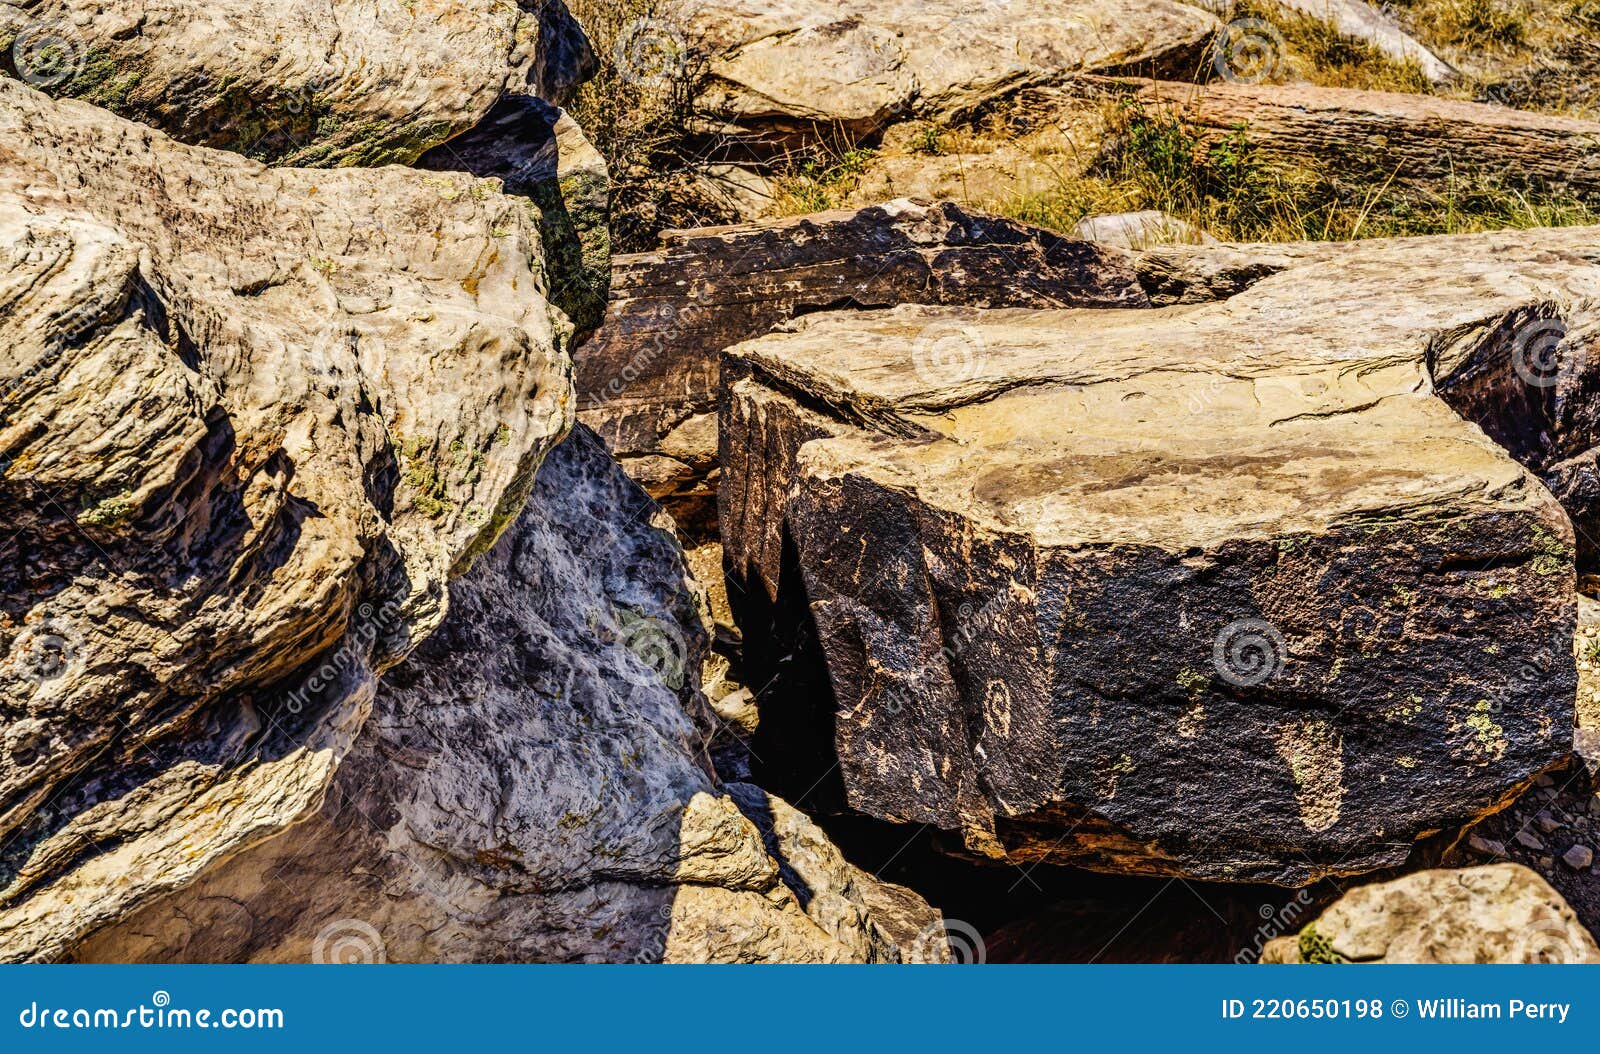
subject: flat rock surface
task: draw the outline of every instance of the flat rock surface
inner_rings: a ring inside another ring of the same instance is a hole
[[[1506,441],[1548,409],[1514,366],[1536,331],[1561,326],[1560,352],[1581,363],[1591,340],[1585,307],[1600,289],[1595,230],[1526,233],[1489,259],[1467,257],[1446,238],[1421,251],[1380,246],[1325,266],[1267,276],[1225,302],[1159,311],[902,309],[817,315],[731,350],[724,363],[722,524],[728,558],[744,586],[776,603],[803,589],[837,701],[822,720],[849,807],[877,818],[955,831],[976,855],[1225,880],[1294,883],[1401,864],[1426,833],[1461,825],[1498,806],[1570,748],[1574,690],[1570,652],[1550,654],[1546,639],[1571,639],[1575,621],[1572,525],[1549,491],[1461,412],[1481,411]]]
[[[710,79],[701,107],[736,127],[758,131],[826,123],[865,133],[913,115],[944,119],[971,112],[1022,86],[1058,82],[1075,72],[1156,69],[1181,78],[1192,75],[1203,63],[1203,51],[1218,27],[1214,17],[1196,8],[1165,0],[1000,0],[979,4],[938,0],[700,0],[689,7],[688,37],[710,51]]]
[[[54,958],[84,934],[315,808],[341,754],[366,717],[377,678],[444,619],[447,586],[522,508],[540,460],[570,423],[571,388],[563,345],[569,324],[544,299],[540,238],[525,206],[486,181],[403,170],[274,170],[232,154],[190,147],[78,101],[56,102],[14,80],[0,80],[0,455],[0,495],[11,515],[0,553],[1,624],[0,755],[0,958]]]

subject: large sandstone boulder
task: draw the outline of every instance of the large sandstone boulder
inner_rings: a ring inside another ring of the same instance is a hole
[[[746,611],[745,642],[815,640],[828,677],[805,693],[765,697],[756,756],[793,767],[796,787],[835,785],[842,805],[879,819],[951,831],[977,857],[1286,885],[1401,864],[1430,833],[1459,827],[1497,807],[1569,751],[1575,676],[1569,649],[1575,623],[1573,526],[1551,493],[1507,452],[1563,415],[1582,417],[1600,288],[1600,230],[1580,229],[1501,236],[1487,255],[1470,239],[1384,245],[1262,278],[1227,301],[1160,310],[986,311],[920,307],[813,315],[729,351],[723,365],[721,521],[727,556]],[[771,674],[760,657],[746,656],[751,684]]]
[[[7,0],[0,7],[0,69],[54,95],[81,98],[161,129],[187,143],[232,149],[267,162],[313,166],[404,164],[482,120],[502,95],[530,95],[558,104],[590,73],[595,60],[582,31],[560,0],[414,0],[390,3],[338,0]]]
[[[550,300],[575,323],[574,344],[582,343],[600,323],[605,312],[611,265],[609,221],[610,176],[605,160],[569,114],[536,97],[517,95],[504,97],[481,123],[470,131],[421,155],[416,167],[437,171],[469,172],[478,177],[499,179],[506,193],[528,197],[534,204],[547,262]]]
[[[580,418],[596,430],[635,477],[692,533],[714,536],[717,459],[715,416],[719,352],[805,312],[844,306],[873,309],[907,302],[1003,307],[1144,306],[1147,302],[1126,255],[947,203],[895,200],[884,205],[731,227],[668,232],[659,251],[615,258],[608,317],[599,333],[575,354]]]
[[[1514,964],[1600,964],[1600,948],[1560,895],[1531,870],[1512,863],[1456,870],[1431,870],[1351,890],[1296,936],[1270,941],[1261,957],[1264,963]]]
[[[699,0],[691,6],[678,44],[704,48],[710,58],[700,108],[721,122],[721,133],[770,145],[792,135],[813,135],[818,126],[865,136],[913,115],[941,120],[969,114],[1021,87],[1059,82],[1077,72],[1153,71],[1178,78],[1189,77],[1206,64],[1206,50],[1219,24],[1211,14],[1172,0],[993,0],[980,4],[957,0]]]
[[[439,632],[387,676],[366,725],[345,757],[319,812],[279,836],[238,854],[181,891],[105,927],[72,950],[84,961],[524,961],[859,962],[946,958],[939,916],[908,891],[883,885],[847,864],[821,831],[787,804],[751,786],[718,787],[707,771],[706,745],[712,728],[697,682],[708,643],[680,549],[656,506],[624,475],[593,434],[580,427],[545,462],[526,510],[497,546],[451,587],[451,614]]]
[[[316,809],[334,770],[367,716],[378,676],[444,620],[448,584],[521,511],[540,460],[570,424],[571,391],[563,345],[569,324],[546,302],[539,235],[526,207],[486,181],[403,170],[273,170],[234,154],[189,147],[78,101],[56,102],[14,80],[0,80],[0,466],[9,535],[0,551],[0,651],[7,653],[0,683],[0,957],[55,958],[92,931]]]

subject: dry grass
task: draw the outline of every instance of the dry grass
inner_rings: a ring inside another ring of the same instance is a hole
[[[1169,114],[1149,112],[1132,99],[1108,104],[1106,147],[1084,174],[1066,177],[1049,192],[990,205],[1013,218],[1065,232],[1088,215],[1148,209],[1162,210],[1230,241],[1347,240],[1368,237],[1454,233],[1600,222],[1594,209],[1573,198],[1531,196],[1528,192],[1484,178],[1462,178],[1431,194],[1377,182],[1350,183],[1312,167],[1288,165],[1264,158],[1251,143],[1245,127],[1219,138],[1203,140]]]

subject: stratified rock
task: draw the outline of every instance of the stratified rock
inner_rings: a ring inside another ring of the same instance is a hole
[[[233,154],[188,147],[81,102],[55,102],[15,81],[0,79],[0,379],[0,489],[10,536],[0,547],[0,647],[8,653],[0,680],[0,958],[56,958],[83,936],[312,811],[370,707],[377,676],[443,621],[447,586],[523,507],[538,463],[571,422],[564,321],[545,301],[539,238],[524,206],[485,181],[402,170],[273,170]]]
[[[1351,890],[1297,936],[1270,941],[1262,955],[1262,963],[1519,964],[1600,964],[1600,949],[1560,895],[1531,870],[1513,863],[1456,870],[1431,870]]]
[[[1144,210],[1135,212],[1089,216],[1076,224],[1072,233],[1082,239],[1129,250],[1142,250],[1158,245],[1175,244],[1219,244],[1218,239],[1196,226],[1159,210]]]
[[[366,726],[348,753],[317,815],[215,867],[191,887],[103,929],[73,950],[81,961],[309,961],[341,957],[395,961],[899,962],[939,916],[908,891],[884,886],[848,865],[817,827],[786,804],[749,785],[718,789],[706,768],[710,720],[697,684],[707,642],[682,554],[658,508],[624,475],[593,435],[581,427],[546,460],[527,509],[503,539],[452,587],[451,614],[439,632],[385,679]]]
[[[539,227],[549,271],[550,298],[575,324],[574,345],[583,341],[598,327],[605,311],[611,264],[609,222],[610,177],[605,161],[569,114],[539,99],[524,95],[504,97],[478,127],[422,155],[416,167],[439,171],[465,171],[479,177],[500,179],[507,193],[529,197],[537,207]]]
[[[1171,113],[1206,140],[1242,134],[1261,157],[1320,168],[1344,179],[1358,182],[1373,177],[1400,187],[1440,192],[1484,182],[1512,190],[1565,194],[1600,202],[1600,122],[1430,96],[1303,85],[1189,84],[1086,79],[1071,89],[1041,89],[1027,94],[1027,104],[1040,108],[1048,98],[1099,90],[1131,94],[1152,112]]]
[[[738,595],[751,598],[744,639],[800,640],[813,625],[827,673],[816,701],[764,697],[756,755],[774,766],[800,749],[818,750],[805,788],[831,769],[847,807],[879,819],[958,832],[973,855],[1113,870],[1292,884],[1401,864],[1428,833],[1457,828],[1499,806],[1571,748],[1574,688],[1573,527],[1549,491],[1460,412],[1482,421],[1518,455],[1563,391],[1575,415],[1594,341],[1600,230],[1508,234],[1488,257],[1450,239],[1350,253],[1335,263],[1283,271],[1225,302],[1154,311],[986,311],[919,307],[813,315],[729,351],[723,367],[721,528]],[[772,672],[746,655],[750,684]]]
[[[994,0],[981,4],[952,0],[708,0],[693,6],[682,36],[709,54],[709,71],[700,106],[723,123],[722,134],[770,143],[827,129],[863,136],[913,116],[943,120],[971,113],[1023,86],[1057,83],[1077,72],[1141,72],[1190,78],[1201,66],[1218,22],[1203,10],[1166,0]]]
[[[869,308],[905,303],[956,304],[999,307],[1142,306],[1146,303],[1125,254],[947,203],[898,200],[884,205],[732,227],[670,232],[657,252],[615,258],[610,308],[603,328],[576,355],[580,418],[600,433],[625,466],[692,533],[713,535],[717,458],[715,416],[719,351],[805,312],[845,306]]]
[[[84,99],[158,128],[187,143],[237,150],[261,161],[306,166],[405,164],[482,120],[502,94],[530,94],[558,104],[591,72],[595,60],[582,31],[560,0],[417,0],[389,3],[341,0],[10,0],[0,5],[0,50],[10,62],[4,71],[54,95]]]

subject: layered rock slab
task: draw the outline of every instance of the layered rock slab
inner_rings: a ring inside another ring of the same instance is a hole
[[[805,312],[841,307],[878,308],[903,303],[956,304],[990,307],[1140,306],[1148,304],[1127,255],[949,204],[901,199],[879,206],[736,226],[667,233],[660,251],[616,257],[606,321],[598,333],[575,354],[580,418],[597,431],[629,470],[691,532],[715,536],[716,411],[719,352]],[[925,353],[936,358],[944,349],[930,344]]]
[[[478,124],[504,94],[530,95],[558,104],[594,69],[595,59],[580,27],[560,0],[432,0],[378,5],[360,0],[228,0],[219,3],[188,0],[9,0],[0,6],[0,70],[54,95],[84,99],[165,131],[184,142],[239,151],[262,161],[300,166],[409,164],[425,151]]]
[[[1560,895],[1529,868],[1509,863],[1454,870],[1430,870],[1351,890],[1296,936],[1270,941],[1262,955],[1263,963],[1518,964],[1600,964],[1600,948]]]
[[[849,865],[815,825],[785,803],[749,785],[717,786],[705,761],[712,720],[699,693],[699,667],[708,646],[697,594],[668,521],[581,426],[545,462],[526,510],[496,546],[452,587],[451,614],[439,632],[385,678],[367,724],[346,756],[320,810],[300,825],[215,867],[187,889],[104,928],[72,949],[79,961],[310,961],[347,957],[368,961],[847,962],[945,959],[939,916],[907,890],[882,884]]]
[[[0,834],[0,957],[55,958],[86,932],[190,880],[209,865],[312,811],[368,711],[377,677],[443,620],[447,586],[523,507],[538,463],[571,422],[567,322],[545,299],[541,242],[528,210],[489,182],[401,170],[273,170],[233,154],[190,147],[83,103],[53,101],[15,81],[0,81],[0,371],[0,493],[10,525],[0,553],[4,663],[0,684]]]
[[[1322,168],[1350,182],[1372,179],[1401,188],[1443,194],[1482,184],[1543,194],[1564,194],[1592,203],[1600,193],[1600,122],[1425,95],[1303,85],[1196,84],[1087,78],[1068,88],[1043,88],[1025,93],[1023,104],[1047,110],[1066,94],[1106,91],[1135,99],[1150,112],[1172,114],[1207,143],[1242,135],[1262,157],[1306,167]]]
[[[1156,71],[1179,78],[1190,77],[1205,64],[1205,51],[1219,25],[1213,16],[1196,8],[1163,0],[1000,0],[978,5],[950,0],[702,0],[687,7],[681,38],[707,54],[707,79],[698,104],[726,136],[769,145],[826,128],[864,136],[912,116],[946,120],[970,113],[1027,85],[1058,83],[1075,72]]]
[[[1290,884],[1402,863],[1430,832],[1461,826],[1502,803],[1571,747],[1574,681],[1570,655],[1546,646],[1573,633],[1573,528],[1550,492],[1437,394],[1471,376],[1507,376],[1530,328],[1562,320],[1561,351],[1581,359],[1599,278],[1594,231],[1570,232],[1563,250],[1536,231],[1480,262],[1444,243],[1420,254],[1381,248],[1328,267],[1265,278],[1225,303],[1149,311],[971,311],[909,307],[874,314],[820,314],[730,350],[723,367],[721,527],[737,585],[816,633],[834,698],[806,719],[818,728],[847,806],[872,817],[959,833],[968,853],[1020,862],[1040,860],[1111,870]],[[758,755],[781,750],[794,720],[764,708]],[[948,343],[937,363],[912,354],[932,337]]]

